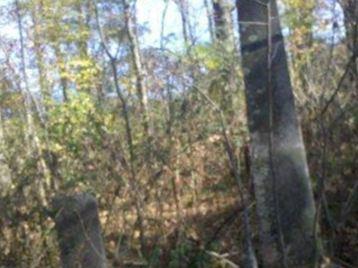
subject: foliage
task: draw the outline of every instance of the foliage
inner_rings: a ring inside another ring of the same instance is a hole
[[[103,0],[93,1],[69,0],[22,0],[19,5],[25,43],[25,58],[23,67],[19,37],[0,37],[0,179],[0,267],[59,267],[58,247],[48,205],[54,195],[65,192],[90,191],[99,201],[100,217],[109,262],[119,267],[139,263],[154,267],[221,267],[223,260],[207,253],[214,252],[239,264],[243,257],[243,231],[238,188],[227,159],[226,137],[238,159],[245,194],[250,201],[250,213],[254,206],[250,173],[249,148],[243,78],[239,67],[240,53],[228,43],[196,36],[194,14],[189,14],[188,31],[192,29],[190,44],[181,44],[180,36],[169,34],[172,46],[158,48],[145,44],[144,25],[133,19],[139,46],[142,74],[132,56],[133,45],[127,36],[122,1]],[[332,12],[321,1],[283,0],[282,27],[289,30],[286,38],[291,76],[316,199],[323,202],[320,217],[323,241],[332,260],[357,265],[354,253],[357,224],[355,212],[358,118],[356,84],[357,80],[349,60],[351,56],[344,39],[318,38],[315,33],[322,30],[323,23],[317,12]],[[146,87],[150,130],[143,128],[143,109],[138,88],[139,81]],[[7,1],[3,6],[1,23],[16,24],[18,20],[13,3]],[[258,232],[253,231],[253,242],[257,244]],[[131,11],[135,16],[134,1],[130,1]],[[258,226],[253,218],[253,230]]]

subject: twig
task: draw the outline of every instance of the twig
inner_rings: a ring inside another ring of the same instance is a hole
[[[217,227],[210,239],[206,242],[204,247],[205,249],[209,248],[212,243],[216,240],[217,236],[218,236],[225,226],[230,224],[239,216],[242,209],[242,207],[237,207],[229,216],[225,218],[223,222]]]
[[[338,225],[338,227],[343,227],[346,221],[346,219],[348,215],[352,209],[354,204],[354,200],[356,199],[358,191],[358,181],[356,181],[351,192],[344,205],[342,211],[340,221]]]
[[[92,240],[87,231],[82,218],[78,210],[75,210],[75,214],[76,214],[79,220],[81,227],[81,228],[86,239],[89,243],[91,247],[97,256],[101,259],[106,262],[107,261],[105,256],[103,256],[103,254],[99,252],[97,248],[94,244]]]
[[[211,256],[221,260],[222,264],[228,265],[229,267],[234,268],[239,268],[239,266],[228,259],[226,257],[227,254],[221,254],[211,251],[205,251],[207,254]]]
[[[332,257],[332,261],[333,259],[334,261],[339,263],[339,264],[343,266],[338,266],[343,268],[345,268],[343,267],[348,268],[352,268],[356,267],[338,258],[334,257]]]
[[[323,116],[327,111],[329,107],[334,100],[336,96],[339,92],[347,75],[349,72],[351,66],[355,61],[357,57],[357,55],[352,55],[352,56],[348,62],[347,64],[344,72],[340,79],[336,89],[335,90],[329,99],[326,103],[320,114],[317,116]]]
[[[222,109],[206,94],[197,87],[193,87],[211,104],[213,109],[218,112],[221,126],[222,135],[224,139],[224,144],[225,148],[228,158],[230,167],[236,181],[237,181],[239,193],[239,197],[243,207],[244,234],[244,246],[246,258],[248,259],[248,267],[257,267],[257,262],[255,254],[252,246],[251,235],[250,221],[249,217],[248,206],[241,180],[239,172],[238,160],[234,152],[234,150],[227,133],[227,127],[225,118]]]
[[[239,23],[238,21],[239,25],[248,25],[263,26],[267,26],[267,23],[262,22],[258,21],[239,21]]]

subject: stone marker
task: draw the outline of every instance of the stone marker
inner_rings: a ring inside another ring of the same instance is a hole
[[[63,195],[55,197],[52,203],[52,207],[55,213],[54,217],[56,230],[57,232],[61,254],[61,263],[63,268],[75,268],[79,267],[88,268],[107,268],[106,259],[101,232],[100,224],[99,220],[97,203],[94,197],[86,193],[78,193],[80,194],[68,195]]]

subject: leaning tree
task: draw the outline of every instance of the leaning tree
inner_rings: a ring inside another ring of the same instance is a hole
[[[276,0],[236,0],[238,11],[243,71],[245,83],[249,126],[251,141],[252,173],[254,182],[261,243],[261,257],[265,267],[309,267],[314,265],[317,256],[315,218],[315,208],[303,141],[300,128],[295,111],[294,98],[287,65],[287,61],[277,8]]]

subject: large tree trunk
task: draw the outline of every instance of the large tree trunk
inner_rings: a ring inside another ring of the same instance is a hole
[[[246,90],[249,126],[251,141],[252,173],[254,182],[261,241],[261,255],[264,267],[309,267],[314,265],[316,257],[315,224],[315,208],[303,142],[298,121],[296,117],[293,94],[288,71],[286,55],[275,0],[263,0],[259,1],[245,0],[237,0],[237,5],[239,17],[242,60]]]

